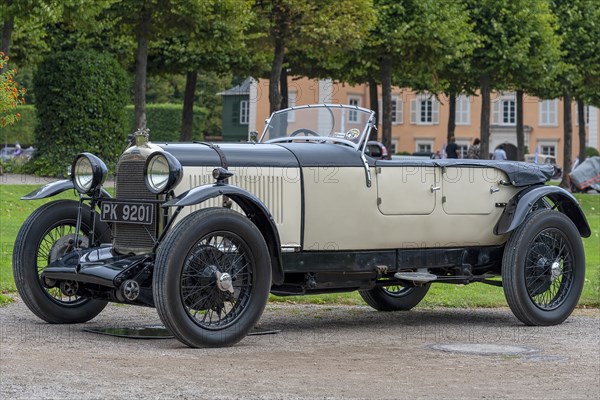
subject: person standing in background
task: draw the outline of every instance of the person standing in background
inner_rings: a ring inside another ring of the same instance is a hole
[[[454,158],[454,159],[458,158],[458,154],[457,153],[458,147],[456,143],[455,142],[455,137],[451,135],[450,140],[450,141],[446,148],[446,152],[447,158]]]
[[[479,138],[475,138],[472,145],[470,145],[467,151],[467,158],[472,159],[480,159],[480,140]]]
[[[501,144],[496,149],[493,154],[493,159],[496,160],[507,160],[507,156],[505,150],[504,151],[504,146],[505,145]]]

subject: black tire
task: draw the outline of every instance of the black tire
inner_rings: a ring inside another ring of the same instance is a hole
[[[256,226],[245,216],[225,208],[212,208],[198,211],[186,217],[167,234],[157,251],[153,281],[154,302],[159,315],[166,328],[181,342],[191,347],[219,347],[232,345],[243,339],[256,324],[261,316],[267,302],[271,284],[271,266],[269,253],[264,238]],[[230,274],[233,293],[223,289],[217,281],[221,273]]]
[[[58,287],[49,289],[43,286],[40,279],[40,275],[49,263],[57,259],[69,251],[68,240],[74,238],[79,202],[68,200],[59,200],[45,204],[34,211],[24,222],[16,238],[13,256],[13,273],[16,286],[20,296],[31,311],[40,318],[50,323],[65,324],[87,322],[99,314],[108,302],[89,299],[78,296],[64,296]],[[87,235],[92,229],[89,207],[83,206],[80,234],[80,240],[87,241]],[[95,237],[99,238],[100,242],[109,242],[111,237],[110,229],[107,224],[95,219]]]
[[[585,253],[580,235],[575,225],[567,216],[557,211],[547,210],[539,210],[530,214],[511,236],[505,247],[502,265],[502,279],[504,292],[509,306],[516,317],[527,325],[538,326],[561,324],[570,315],[577,304],[583,288],[585,271]]]
[[[377,287],[367,290],[360,290],[359,293],[366,303],[373,308],[379,311],[408,311],[420,303],[427,293],[431,284],[429,283],[422,286],[414,287],[391,286],[389,287]]]

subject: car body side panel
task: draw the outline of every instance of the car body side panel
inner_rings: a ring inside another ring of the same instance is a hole
[[[441,175],[442,177],[442,207],[445,213],[462,215],[467,214],[489,214],[493,212],[496,207],[497,202],[507,202],[506,198],[501,195],[507,192],[506,186],[499,185],[499,181],[508,179],[502,171],[492,168],[477,168],[445,167]]]
[[[493,233],[493,228],[502,212],[504,203],[508,202],[519,189],[511,186],[502,186],[490,197],[488,182],[482,185],[481,191],[487,190],[487,196],[493,207],[491,212],[483,214],[447,214],[441,205],[443,194],[442,190],[433,191],[436,208],[427,215],[384,215],[377,206],[377,184],[368,188],[364,182],[364,168],[338,168],[331,182],[305,179],[305,225],[304,250],[351,250],[475,246],[500,245],[506,240],[506,236],[498,236]],[[420,201],[420,197],[416,196],[414,200],[402,190],[401,176],[399,175],[395,186],[399,190],[387,192],[390,198],[381,201],[399,201],[405,202]],[[371,168],[372,177],[379,178],[375,168]],[[397,200],[393,199],[395,192],[399,196]],[[435,175],[441,176],[441,169]],[[400,173],[399,169],[395,168],[396,173]],[[304,171],[305,176],[311,171]],[[463,172],[468,177],[468,171]]]
[[[272,215],[279,233],[282,246],[287,247],[300,247],[302,203],[300,169],[294,168],[241,166],[228,168],[235,174],[229,179],[228,183],[246,190],[258,197],[266,206]],[[211,172],[217,165],[201,167],[184,166],[184,176],[181,183],[176,187],[175,194],[179,195],[186,191],[198,186],[215,183]],[[180,218],[192,212],[202,208],[222,206],[223,200],[221,195],[200,204],[186,208],[182,211]],[[241,212],[240,208],[235,205],[231,209]]]

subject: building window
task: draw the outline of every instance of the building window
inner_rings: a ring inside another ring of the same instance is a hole
[[[289,92],[288,93],[288,107],[296,107],[297,91],[291,91]],[[290,122],[295,122],[295,111],[289,111],[287,114],[287,121]]]
[[[239,121],[240,125],[248,125],[249,121],[249,101],[247,100],[243,100],[241,101],[240,102],[240,110]]]
[[[425,153],[431,153],[433,148],[433,141],[431,140],[417,140],[416,143],[416,152]]]
[[[403,102],[399,95],[392,95],[391,106],[392,109],[391,114],[392,124],[403,124]],[[379,115],[380,115],[379,119],[382,120],[383,110],[383,103],[380,98],[378,102],[379,110]]]
[[[516,103],[515,98],[513,93],[508,95],[504,95],[498,99],[493,102],[492,123],[498,125],[516,125]]]
[[[456,125],[470,125],[470,96],[461,95],[456,98],[455,121]]]
[[[432,95],[418,95],[416,99],[411,100],[411,108],[410,112],[411,118],[411,123],[420,125],[435,124],[439,124],[439,102]]]
[[[457,152],[458,158],[467,158],[467,153],[469,145],[469,141],[460,141],[456,140],[457,148]]]
[[[558,111],[558,100],[554,99],[555,100],[543,100],[539,102],[539,126],[558,126],[557,109]]]
[[[348,122],[351,123],[358,123],[359,121],[359,114],[357,110],[349,110],[348,113]],[[361,104],[360,97],[354,96],[350,96],[348,99],[348,104],[351,106],[356,106],[360,107]]]
[[[403,122],[403,103],[399,96],[392,96],[391,107],[392,105],[392,124],[402,124]]]
[[[540,153],[544,155],[555,156],[556,156],[556,147],[555,145],[543,144],[545,145],[540,145]]]

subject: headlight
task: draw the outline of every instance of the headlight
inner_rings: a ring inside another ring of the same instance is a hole
[[[182,168],[180,163],[174,156],[169,153],[163,152],[155,152],[147,159],[145,167],[145,182],[148,189],[153,193],[157,194],[166,192],[179,183],[182,177]]]
[[[80,153],[75,159],[71,168],[71,178],[76,190],[83,194],[90,194],[97,188],[104,183],[107,173],[107,168],[102,160],[90,153]]]

